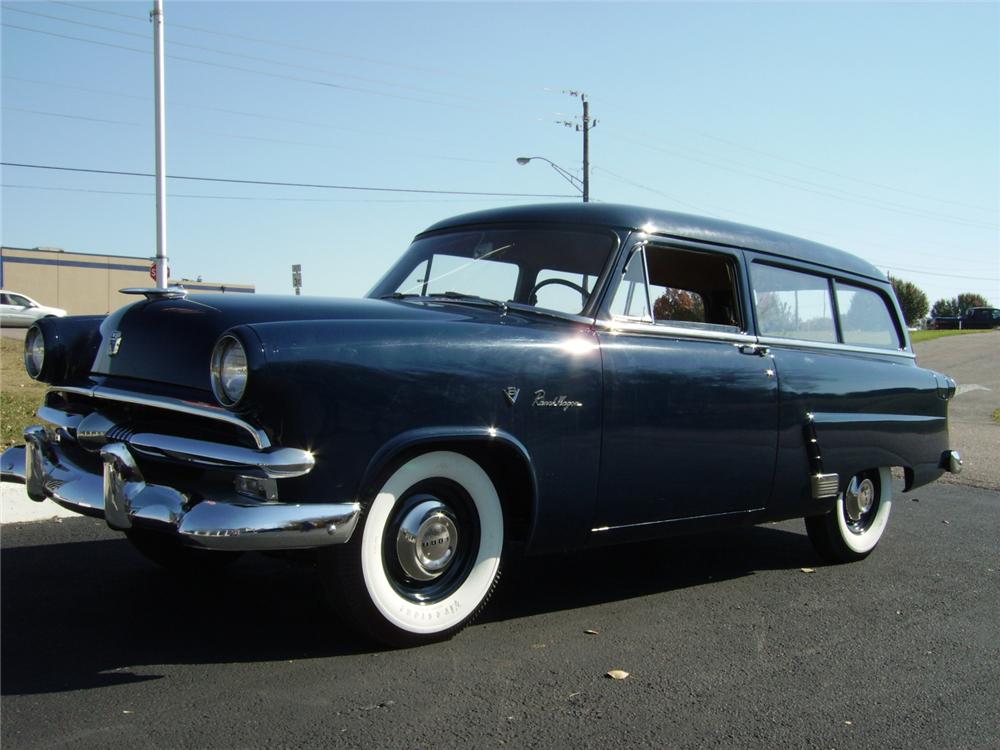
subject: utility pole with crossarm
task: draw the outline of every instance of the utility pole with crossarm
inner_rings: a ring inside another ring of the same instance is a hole
[[[570,127],[583,134],[583,172],[582,189],[584,202],[589,202],[589,176],[590,172],[589,159],[589,131],[599,123],[596,119],[591,119],[589,113],[589,102],[585,93],[580,91],[568,90],[563,92],[580,99],[582,103],[583,113],[581,122],[569,121],[559,121],[562,125]]]

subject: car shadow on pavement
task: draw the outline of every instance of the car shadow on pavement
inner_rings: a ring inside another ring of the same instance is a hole
[[[71,543],[24,543],[5,546],[1,553],[3,634],[0,651],[0,695],[18,695],[60,692],[162,679],[155,665],[260,662],[333,657],[377,651],[379,647],[346,629],[326,606],[319,577],[312,567],[260,555],[247,555],[220,574],[206,577],[182,577],[160,570],[140,557],[123,538],[93,538]],[[773,527],[756,527],[712,534],[523,560],[511,564],[484,619],[494,622],[636,597],[748,575],[756,570],[794,568],[818,563],[805,536]],[[93,523],[88,519],[74,519],[71,523]]]
[[[802,527],[802,534],[769,525],[731,529],[702,534],[681,536],[634,544],[609,546],[572,554],[524,558],[508,564],[494,600],[480,621],[499,621],[566,609],[572,609],[744,577],[762,570],[797,569],[808,566],[817,567],[824,564],[818,557]]]

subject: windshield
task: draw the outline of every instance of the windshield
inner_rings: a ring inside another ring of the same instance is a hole
[[[608,231],[547,228],[536,229],[490,229],[439,234],[417,239],[370,293],[370,297],[443,295],[450,298],[475,297],[502,302],[513,302],[565,313],[579,314],[586,308],[601,273],[608,262],[616,244],[616,237]]]

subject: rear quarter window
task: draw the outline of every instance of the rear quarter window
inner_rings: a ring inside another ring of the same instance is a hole
[[[836,295],[844,344],[892,349],[900,348],[899,335],[895,325],[893,316],[884,297],[873,290],[841,282],[836,282]]]

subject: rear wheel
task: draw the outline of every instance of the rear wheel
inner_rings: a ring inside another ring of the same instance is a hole
[[[472,458],[450,451],[433,451],[418,456],[404,463],[389,477],[370,504],[364,518],[348,544],[330,547],[320,552],[321,573],[334,607],[355,629],[389,646],[402,647],[446,639],[470,623],[486,604],[498,581],[504,540],[503,517],[499,495],[488,474]]]
[[[864,558],[876,547],[885,530],[891,509],[892,495],[892,482],[891,471],[887,466],[862,472],[852,477],[845,491],[838,496],[835,507],[830,513],[805,519],[808,535],[818,553],[827,561],[837,563],[856,561]]]
[[[218,572],[239,558],[242,553],[199,549],[186,546],[166,534],[134,528],[125,532],[126,536],[139,553],[152,562],[175,573],[184,574],[202,574]]]

